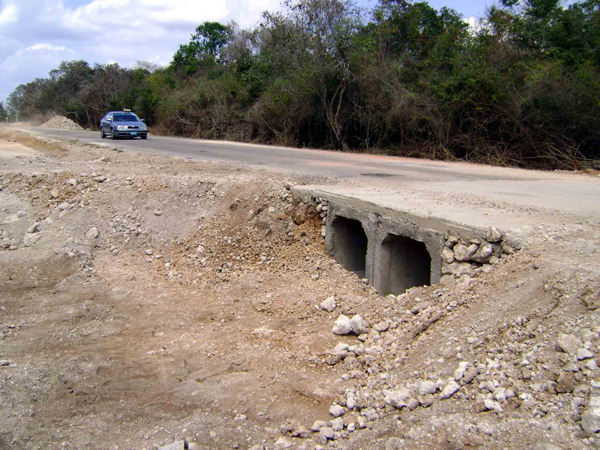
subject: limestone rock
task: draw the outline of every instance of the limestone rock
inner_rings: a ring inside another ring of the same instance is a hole
[[[321,428],[326,427],[331,427],[331,422],[327,421],[324,421],[316,420],[311,427],[311,430],[315,432],[318,432]]]
[[[368,332],[368,328],[367,324],[361,316],[357,314],[357,315],[353,316],[351,320],[351,328],[353,332],[357,335],[360,335]]]
[[[345,413],[345,409],[341,406],[337,405],[332,405],[329,410],[330,414],[336,418],[341,416]]]
[[[344,315],[340,315],[334,324],[332,331],[334,334],[341,335],[346,335],[350,333],[353,329],[351,321],[348,317]]]
[[[442,391],[441,396],[442,399],[447,399],[451,397],[460,389],[460,385],[459,385],[455,382],[457,381],[451,380],[446,385]]]
[[[594,354],[585,348],[581,348],[577,349],[577,359],[579,360],[583,360],[593,358]]]
[[[464,376],[469,364],[468,362],[462,361],[464,362],[460,362],[458,368],[455,370],[454,375],[454,379],[457,381],[461,380]]]
[[[328,312],[332,312],[336,309],[337,305],[336,306],[335,296],[331,296],[325,300],[320,304],[320,308]]]
[[[490,260],[493,255],[494,249],[492,245],[488,243],[483,243],[485,244],[481,245],[471,259],[480,263],[486,263]]]
[[[384,401],[391,406],[400,409],[407,407],[412,403],[413,399],[411,393],[411,391],[405,388],[401,388],[394,391],[384,391]]]
[[[442,251],[441,256],[442,260],[448,264],[452,264],[455,260],[454,253],[451,248],[445,247],[444,247]]]
[[[435,382],[431,381],[421,381],[419,384],[418,391],[420,395],[426,395],[433,394],[437,391]]]
[[[385,446],[385,450],[401,450],[405,448],[404,440],[400,438],[396,437],[391,437],[386,441]]]
[[[584,431],[595,433],[600,432],[600,382],[592,381],[591,388],[591,392],[587,408],[582,417],[582,427]]]
[[[561,350],[566,353],[573,355],[577,354],[577,350],[583,347],[583,343],[580,339],[573,335],[564,334],[560,334],[556,342],[556,346]]]
[[[477,251],[479,247],[475,244],[471,244],[468,248],[465,244],[457,244],[454,248],[454,256],[456,260],[461,261],[466,261],[471,260]]]
[[[28,247],[29,247],[37,243],[42,236],[40,234],[36,233],[35,234],[27,233],[24,238],[23,240],[23,244]]]
[[[491,243],[495,243],[499,242],[502,238],[503,237],[502,233],[498,231],[495,227],[493,227],[487,232],[486,236],[486,240]]]
[[[334,432],[343,430],[344,426],[344,422],[342,418],[340,417],[337,418],[331,421],[331,426]]]
[[[98,238],[99,234],[99,232],[97,228],[95,227],[91,227],[86,233],[86,238],[92,240],[90,239],[94,239]]]

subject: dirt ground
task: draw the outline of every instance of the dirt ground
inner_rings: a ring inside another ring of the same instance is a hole
[[[551,222],[532,231],[521,251],[431,287],[419,287],[399,296],[381,297],[367,284],[326,254],[316,207],[293,200],[289,186],[314,182],[309,177],[90,145],[43,140],[0,130],[0,449],[153,449],[183,440],[182,448],[220,449],[331,448],[350,449],[573,448],[600,447],[600,440],[581,426],[590,402],[590,383],[598,380],[600,333],[599,225],[583,217]],[[332,325],[340,314],[363,316],[370,331],[359,337],[333,335]],[[559,344],[562,333],[575,340],[578,353],[569,352]],[[337,308],[327,313],[317,305],[334,295]],[[393,401],[393,392],[410,391],[410,401]],[[329,411],[333,404],[345,411],[339,421]],[[447,398],[444,393],[455,380],[458,389]],[[431,393],[424,386],[427,381],[438,385]],[[461,363],[466,376],[455,374]]]

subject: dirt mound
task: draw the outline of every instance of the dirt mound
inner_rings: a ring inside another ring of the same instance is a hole
[[[40,127],[45,128],[50,128],[67,130],[78,131],[83,130],[83,128],[73,121],[63,116],[57,115],[52,118],[41,125]]]

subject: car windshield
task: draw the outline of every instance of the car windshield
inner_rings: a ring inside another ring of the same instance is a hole
[[[123,122],[128,121],[132,121],[134,122],[139,121],[138,117],[134,114],[128,113],[130,114],[115,114],[113,120],[116,122],[122,121]]]

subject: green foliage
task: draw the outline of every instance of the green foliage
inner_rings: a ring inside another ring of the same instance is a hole
[[[547,168],[576,168],[600,155],[600,0],[585,0],[565,6],[557,0],[503,0],[488,10],[486,19],[477,30],[470,28],[459,14],[448,8],[437,10],[424,1],[380,0],[368,16],[349,0],[287,0],[279,13],[265,13],[261,24],[252,30],[241,30],[235,25],[206,22],[197,27],[189,42],[180,46],[167,69],[140,62],[131,70],[114,65],[90,65],[83,61],[64,62],[47,77],[20,86],[8,97],[7,110],[22,117],[59,112],[93,128],[107,111],[126,107],[135,109],[156,130],[168,134],[328,148],[366,150],[377,148],[395,154]]]

